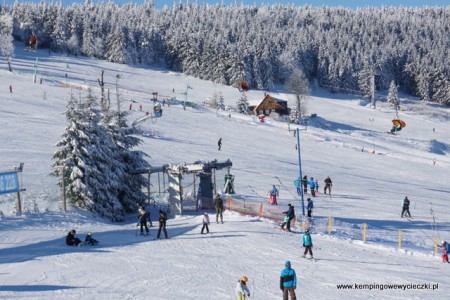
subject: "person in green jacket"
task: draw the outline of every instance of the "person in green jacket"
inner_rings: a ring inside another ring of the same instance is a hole
[[[313,259],[312,246],[313,246],[311,236],[309,230],[310,229],[306,229],[304,234],[303,235],[303,247],[305,247],[305,249],[304,253],[302,257],[305,258],[308,251],[311,257],[309,258]]]

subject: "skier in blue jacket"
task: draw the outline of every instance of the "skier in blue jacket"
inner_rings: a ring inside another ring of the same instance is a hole
[[[291,268],[291,264],[289,260],[285,262],[285,267],[282,271],[280,277],[280,288],[283,292],[283,300],[287,300],[289,295],[291,299],[295,300],[296,298],[295,291],[297,283],[295,270]]]
[[[312,176],[308,182],[308,184],[309,184],[312,196],[315,197],[315,182]]]
[[[310,229],[306,229],[304,234],[303,235],[303,247],[305,247],[304,255],[301,257],[306,258],[306,253],[307,255],[308,251],[311,257],[309,258],[313,259],[312,246],[313,246],[311,236],[309,230]]]

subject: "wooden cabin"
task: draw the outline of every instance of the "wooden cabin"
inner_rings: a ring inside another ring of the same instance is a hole
[[[287,100],[285,100],[273,97],[268,94],[265,94],[265,96],[262,101],[261,101],[257,104],[253,105],[249,105],[249,109],[251,110],[253,115],[262,115],[269,116],[272,112],[276,112],[280,115],[288,115],[289,113],[288,105]]]

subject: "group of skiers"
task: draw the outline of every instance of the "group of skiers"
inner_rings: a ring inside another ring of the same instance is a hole
[[[151,222],[150,214],[146,212],[145,208],[142,206],[140,206],[138,212],[139,212],[138,219],[139,220],[137,226],[141,227],[140,228],[140,234],[144,236],[144,228],[145,228],[147,236],[149,234],[149,230],[147,224],[148,222],[150,225],[150,227],[153,227],[152,220]],[[159,226],[157,236],[158,240],[160,238],[161,232],[163,232],[165,236],[166,240],[168,238],[167,229],[166,231],[167,213],[160,209],[159,212],[159,218],[158,216]]]
[[[213,204],[215,209],[216,215],[216,223],[219,224],[219,218],[222,225],[223,223],[223,215],[224,205],[223,200],[220,195],[220,194],[217,193],[214,199],[214,203]],[[202,223],[201,234],[204,234],[204,230],[206,229],[206,233],[209,233],[210,220],[207,212],[204,212],[202,219]]]
[[[311,176],[309,180],[307,175],[304,175],[302,179],[300,179],[300,177],[294,181],[294,185],[296,186],[298,196],[299,195],[301,195],[302,191],[302,187],[303,189],[303,193],[306,194],[308,193],[308,187],[309,187],[312,197],[316,197],[316,193],[319,193],[319,185],[318,180],[312,177]],[[327,194],[327,190],[331,195],[332,180],[328,175],[324,181],[325,185],[324,186],[324,194]]]
[[[291,263],[288,259],[283,266],[285,266],[280,275],[280,289],[283,294],[283,300],[288,300],[289,298],[293,300],[297,299],[295,291],[297,286],[297,279],[295,270],[291,267]],[[247,276],[243,276],[238,280],[235,291],[237,300],[244,300],[250,297],[250,291],[247,285],[248,280]]]
[[[289,296],[293,300],[297,299],[295,291],[297,286],[297,281],[296,274],[295,270],[291,267],[291,263],[289,260],[285,262],[285,268],[281,271],[280,278],[280,289],[283,293],[283,300],[288,300]],[[243,276],[242,278],[238,280],[237,285],[235,290],[236,294],[237,300],[244,300],[250,297],[250,293],[249,289],[247,285],[248,280],[247,276]]]

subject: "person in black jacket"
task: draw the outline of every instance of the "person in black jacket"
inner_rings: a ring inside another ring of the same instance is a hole
[[[223,225],[223,201],[219,194],[216,194],[215,200],[214,201],[214,205],[216,213],[216,223],[219,223],[219,215],[220,217],[221,222]]]
[[[68,234],[66,238],[66,244],[70,246],[78,246],[82,243],[80,239],[76,237],[75,236],[76,232],[75,230],[71,230]]]
[[[308,180],[307,175],[305,175],[302,180],[303,187],[304,193],[305,194],[307,194],[308,184]]]
[[[158,240],[160,238],[161,230],[163,230],[166,240],[168,237],[166,229],[167,214],[161,210],[159,210],[159,227],[157,236]]]
[[[328,175],[327,177],[324,181],[325,184],[324,189],[324,194],[326,194],[327,190],[328,189],[330,196],[331,194],[332,181],[331,179]]]
[[[283,225],[281,227],[284,231],[284,223],[286,226],[286,230],[288,231],[292,231],[290,229],[290,224],[293,218],[294,220],[295,216],[295,213],[294,208],[289,202],[288,207],[288,211],[284,212],[289,219],[287,220],[286,224],[284,222]]]
[[[406,213],[406,216],[410,218],[411,216],[409,209],[410,203],[410,201],[406,195],[403,201],[402,211],[401,215],[402,219],[405,213]]]
[[[143,206],[139,207],[139,214],[138,216],[140,228],[140,234],[143,235],[143,229],[145,226],[145,228],[147,235],[149,234],[149,230],[147,224],[147,214],[144,208],[142,207]]]

